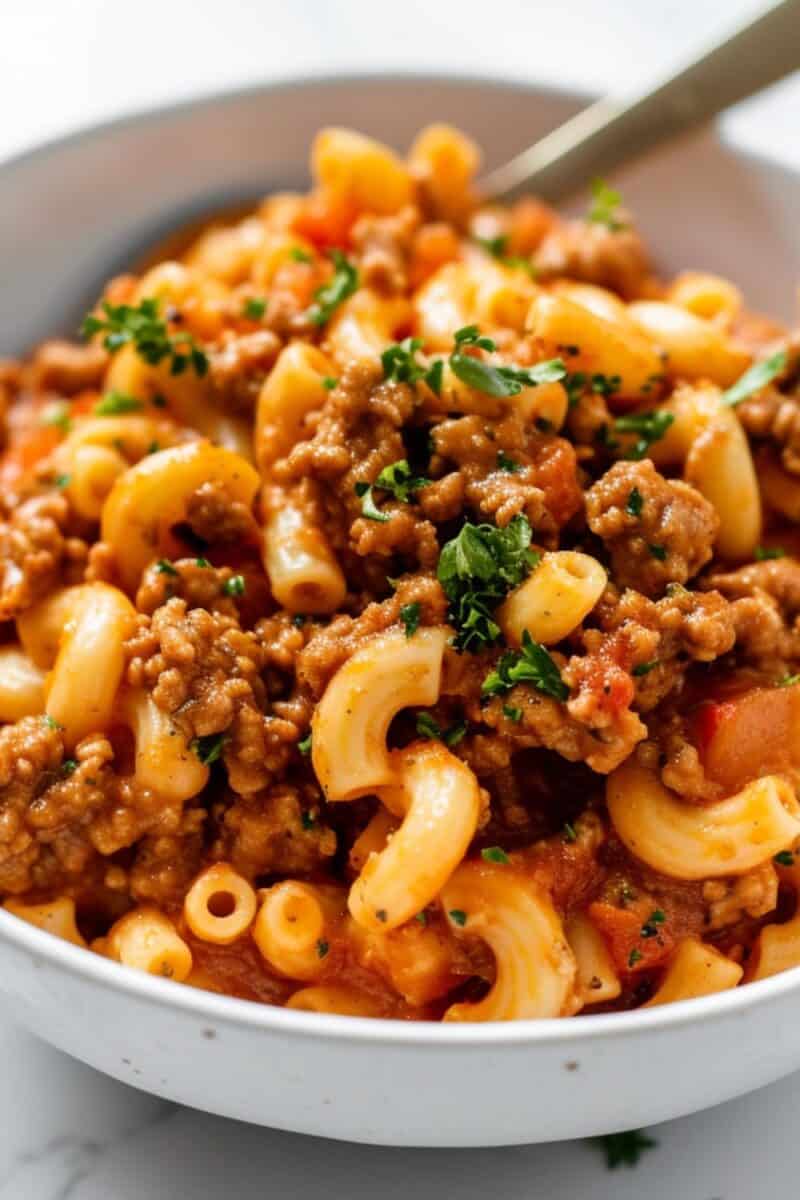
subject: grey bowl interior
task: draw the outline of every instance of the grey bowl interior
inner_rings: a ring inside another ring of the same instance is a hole
[[[496,164],[562,121],[585,102],[584,98],[537,88],[468,79],[406,76],[299,81],[204,99],[110,123],[39,148],[0,167],[0,354],[18,354],[52,332],[72,332],[108,276],[122,269],[171,228],[240,199],[307,183],[308,147],[315,131],[323,124],[349,124],[404,148],[418,128],[435,119],[464,126],[483,146],[487,165]],[[742,283],[752,306],[778,316],[790,316],[800,267],[800,181],[794,173],[773,164],[741,156],[720,144],[713,130],[705,130],[644,158],[617,177],[660,265],[671,271],[687,265],[720,271]]]

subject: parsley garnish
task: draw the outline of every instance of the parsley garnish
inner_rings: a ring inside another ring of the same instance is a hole
[[[71,476],[68,474],[59,474],[54,477],[54,486],[61,490],[66,489],[69,485],[71,481]]]
[[[633,667],[631,674],[635,677],[641,677],[648,674],[659,665],[659,661],[657,660],[650,661],[641,663]]]
[[[334,273],[330,280],[314,293],[314,302],[306,311],[307,318],[316,326],[324,326],[341,303],[354,294],[360,284],[357,269],[340,250],[335,249],[330,252],[334,267]]]
[[[643,939],[649,939],[657,936],[659,932],[659,926],[663,925],[666,919],[664,911],[660,909],[656,909],[650,915],[641,928],[640,935]]]
[[[156,565],[156,569],[157,573],[172,576],[178,576],[179,573],[172,563],[165,559],[159,559]]]
[[[586,218],[591,222],[605,225],[613,232],[619,231],[625,228],[625,224],[619,219],[619,211],[622,201],[621,193],[609,185],[602,179],[598,178],[591,183],[591,202]]]
[[[793,866],[794,862],[794,856],[792,852],[793,851],[786,850],[776,853],[773,857],[773,861],[779,865],[787,867]]]
[[[246,588],[244,578],[240,573],[229,578],[223,585],[222,589],[225,594],[229,596],[240,596],[244,595]]]
[[[425,910],[422,910],[415,915],[415,920],[423,926],[427,926],[428,920],[427,914]]]
[[[449,747],[453,747],[461,741],[467,732],[466,722],[462,721],[455,724],[443,731],[433,717],[428,712],[422,712],[417,715],[416,726],[416,732],[421,736],[433,740],[440,740]]]
[[[301,754],[306,755],[310,753],[312,745],[312,734],[310,731],[306,737],[297,743],[297,747]]]
[[[653,557],[662,562],[666,561],[668,554],[667,548],[663,545],[657,544],[652,544],[648,543],[648,550]]]
[[[502,449],[497,452],[496,464],[499,470],[509,473],[516,473],[522,469],[520,465],[506,454]]]
[[[300,613],[296,613],[292,618],[292,623],[295,627],[300,628],[306,623],[307,618],[306,614]]]
[[[61,765],[61,774],[65,776],[71,775],[78,767],[78,762],[74,759],[70,758],[64,760]]]
[[[313,256],[301,247],[295,246],[290,249],[290,256],[294,261],[302,263],[309,264],[313,262]]]
[[[44,722],[51,730],[58,731],[63,731],[64,727],[53,717],[49,714],[45,714],[42,718]]]
[[[264,317],[267,305],[267,301],[264,298],[252,297],[245,300],[243,307],[243,315],[250,320],[257,321]]]
[[[318,957],[321,959],[327,955],[329,951],[329,943],[323,939],[318,939],[316,945]]]
[[[565,822],[563,827],[562,836],[562,840],[566,843],[572,844],[576,842],[578,838],[577,832],[573,824],[569,822]]]
[[[115,391],[110,391],[94,406],[94,414],[104,416],[110,416],[121,415],[142,410],[143,403],[140,399]]]
[[[755,363],[728,389],[722,395],[722,400],[726,405],[734,407],[767,385],[779,374],[785,369],[787,361],[787,350],[780,350],[769,357]]]
[[[481,857],[486,862],[504,865],[508,865],[510,861],[508,854],[499,846],[486,848],[481,850]]]
[[[423,339],[407,337],[402,342],[392,344],[382,353],[381,358],[385,380],[408,383],[412,385],[423,379],[438,395],[441,383],[442,362],[438,360],[430,367],[426,367],[416,361],[416,354],[422,347]]]
[[[212,565],[209,560],[203,557],[199,557],[195,559],[195,565],[199,568],[210,568]]]
[[[523,713],[522,709],[516,706],[504,705],[502,707],[503,714],[511,721],[517,723],[522,719]]]
[[[460,927],[464,927],[467,921],[467,914],[465,911],[458,909],[454,909],[449,911],[448,915],[453,922]]]
[[[642,1153],[657,1146],[657,1142],[639,1130],[632,1130],[603,1136],[596,1139],[597,1144],[605,1151],[607,1165],[609,1169],[614,1169],[620,1165],[631,1167],[637,1165]]]
[[[102,303],[103,318],[91,314],[85,318],[81,328],[82,337],[88,338],[98,333],[104,333],[103,346],[113,353],[132,342],[139,356],[153,366],[169,358],[171,375],[179,375],[190,365],[198,376],[204,376],[208,369],[208,358],[189,332],[170,334],[165,321],[159,316],[159,300],[155,298],[143,299],[137,307],[126,305],[115,306],[106,301]]]
[[[792,686],[799,682],[800,682],[800,674],[788,674],[780,679],[777,684],[777,686],[785,687],[786,686]]]
[[[301,814],[301,825],[304,830],[308,831],[313,829],[316,823],[315,818],[312,812],[304,810]]]
[[[70,431],[72,424],[70,416],[70,407],[66,400],[47,405],[40,415],[40,424],[57,428],[61,433],[66,434]]]
[[[454,643],[457,649],[475,651],[497,641],[501,631],[491,614],[512,587],[516,587],[539,560],[539,554],[529,549],[532,533],[529,521],[521,514],[517,514],[503,530],[487,524],[476,525],[465,523],[458,535],[442,548],[436,574],[449,601],[449,617],[457,631]]]
[[[625,457],[631,460],[638,461],[645,457],[651,445],[662,438],[674,421],[674,414],[663,410],[650,411],[617,418],[613,427],[615,433],[632,433],[639,436]]]
[[[412,602],[401,607],[400,612],[400,618],[404,625],[407,639],[415,633],[419,626],[421,613],[421,607],[419,602]]]
[[[526,629],[522,637],[522,647],[519,652],[509,651],[503,654],[493,671],[483,680],[482,695],[493,695],[505,692],[518,683],[531,683],[535,689],[562,702],[569,697],[569,689],[562,679],[559,669],[545,647],[534,641]]]
[[[475,237],[474,240],[479,245],[488,253],[495,258],[503,258],[506,254],[508,246],[509,238],[507,234],[500,234],[493,237]]]
[[[643,957],[642,953],[637,948],[633,948],[629,954],[628,963],[629,968],[634,967],[638,962],[642,961]]]
[[[773,547],[767,547],[759,545],[754,549],[754,557],[755,561],[764,561],[778,559],[785,557],[787,553],[785,549],[777,546]]]
[[[379,909],[375,911],[375,915],[378,920],[384,923],[387,921],[387,913],[385,909]]]
[[[203,765],[209,766],[219,760],[222,755],[226,739],[225,734],[212,734],[194,738],[190,743],[190,747]]]
[[[634,487],[629,494],[627,501],[625,510],[628,515],[637,518],[641,515],[644,501],[642,496],[637,487]]]
[[[357,496],[362,497],[362,516],[380,522],[390,521],[390,514],[384,513],[377,509],[372,492],[375,487],[387,492],[397,500],[404,503],[409,503],[413,501],[415,493],[429,484],[431,481],[421,476],[414,476],[407,460],[403,459],[384,467],[372,485],[365,482],[357,482],[354,489]]]
[[[338,385],[338,378],[329,376],[324,376],[321,381],[324,389],[330,391],[334,390]]]
[[[502,398],[512,397],[520,393],[524,386],[535,386],[564,379],[566,375],[566,369],[561,359],[552,359],[529,368],[508,365],[495,367],[470,354],[462,353],[463,347],[472,346],[489,351],[496,350],[495,342],[490,338],[480,335],[478,326],[470,325],[455,332],[455,347],[449,358],[450,366],[454,373],[463,383],[490,396]]]

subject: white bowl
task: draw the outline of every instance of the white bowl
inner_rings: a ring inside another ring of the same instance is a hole
[[[419,1146],[489,1146],[585,1136],[659,1122],[731,1098],[800,1068],[800,970],[704,999],[651,1010],[574,1019],[455,1027],[309,1014],[238,1001],[141,974],[59,941],[0,910],[0,991],[11,1015],[57,1047],[127,1083],[201,1109],[282,1129],[363,1142]],[[114,123],[50,145],[0,167],[0,352],[16,353],[54,330],[72,329],[103,281],[169,226],[230,199],[303,182],[309,141],[319,124],[347,123],[404,147],[418,127],[435,118],[453,121],[477,137],[495,163],[569,115],[580,102],[574,96],[483,81],[409,77],[318,80],[209,99]],[[774,165],[736,155],[708,131],[641,162],[619,178],[661,263],[718,270],[741,282],[752,304],[788,316],[800,267],[800,178]]]

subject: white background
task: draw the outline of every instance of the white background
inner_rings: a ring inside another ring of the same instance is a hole
[[[692,47],[759,5],[741,0],[567,0],[539,3],[534,0],[409,0],[390,5],[380,0],[126,0],[0,0],[0,159],[79,125],[204,91],[306,73],[422,67],[544,81],[591,90],[626,90],[690,52]],[[515,1200],[744,1200],[797,1193],[800,1164],[795,1148],[800,1077],[735,1103],[654,1131],[660,1145],[633,1171],[607,1172],[598,1151],[586,1144],[460,1152],[362,1149],[259,1130],[176,1108],[104,1078],[0,1022],[0,1200],[270,1200],[358,1200],[362,1197],[481,1200],[488,1195]],[[737,141],[800,163],[800,81],[793,80],[726,119],[726,132]]]

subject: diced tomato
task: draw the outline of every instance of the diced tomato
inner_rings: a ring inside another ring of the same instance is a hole
[[[305,237],[320,248],[345,247],[349,242],[351,228],[358,214],[352,202],[349,198],[322,191],[312,192],[304,203],[293,223],[293,231]]]
[[[632,973],[651,969],[662,964],[669,956],[675,944],[675,940],[669,929],[669,921],[653,926],[648,926],[647,906],[640,903],[627,908],[620,908],[603,901],[595,901],[588,907],[588,915],[605,939],[616,968],[621,973]],[[647,926],[658,930],[654,936],[642,936],[642,929]]]
[[[690,734],[700,754],[706,774],[729,792],[734,792],[756,777],[773,772],[780,772],[800,765],[800,684],[785,687],[755,687],[739,696],[719,702],[709,701],[700,704],[691,723]]]

